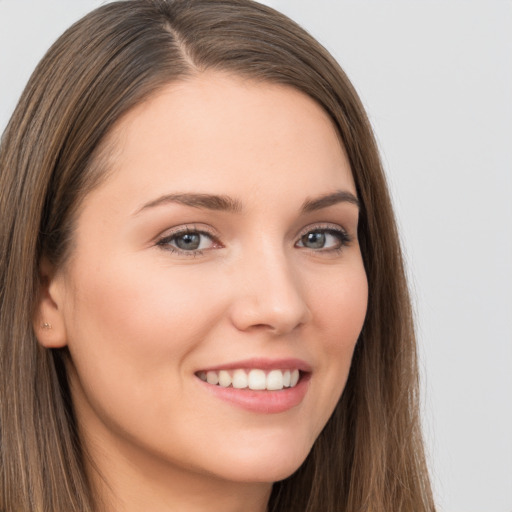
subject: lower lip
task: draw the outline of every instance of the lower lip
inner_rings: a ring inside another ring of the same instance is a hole
[[[206,388],[210,392],[220,399],[240,408],[253,412],[263,414],[273,414],[285,412],[300,404],[304,398],[309,386],[310,374],[304,374],[295,387],[272,391],[263,390],[259,391],[250,390],[249,388],[241,389],[208,384],[207,382],[200,381]]]

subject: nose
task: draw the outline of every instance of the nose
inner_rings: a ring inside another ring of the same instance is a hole
[[[235,298],[231,306],[231,319],[236,328],[242,331],[259,330],[267,330],[276,335],[286,334],[309,321],[311,317],[311,312],[308,306],[304,285],[301,279],[300,271],[289,262],[283,251],[275,250],[259,251],[243,258],[243,262],[239,267],[235,284]]]

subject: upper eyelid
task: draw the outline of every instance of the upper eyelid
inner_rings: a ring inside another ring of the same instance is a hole
[[[186,224],[177,226],[174,228],[168,228],[157,237],[162,238],[189,232],[205,234],[212,237],[220,236],[214,228],[208,226],[205,228],[197,224]],[[333,230],[348,233],[348,230],[338,224],[328,222],[324,223],[320,222],[321,223],[314,223],[306,226],[298,231],[295,236],[299,237],[311,231],[318,230]]]
[[[221,236],[216,229],[210,226],[191,223],[177,226],[166,230],[157,236],[155,240],[158,245],[161,242],[186,233],[198,233],[209,237],[215,242],[222,244]],[[339,224],[327,222],[321,222],[308,225],[299,230],[294,237],[296,241],[300,240],[306,234],[313,231],[329,231],[329,230],[341,233],[345,236],[351,238],[352,237],[348,230]]]
[[[223,245],[219,238],[209,230],[205,230],[197,227],[197,226],[186,225],[174,228],[168,229],[154,239],[154,246],[164,250],[172,252],[178,255],[190,257],[200,255],[205,251],[222,248]],[[217,247],[200,248],[189,250],[185,250],[172,244],[172,240],[188,233],[196,233],[209,238],[212,244]]]
[[[192,249],[190,250],[186,250],[176,246],[170,242],[174,239],[189,233],[196,233],[202,236],[208,237],[213,245],[218,245],[217,249],[222,247],[222,244],[217,237],[207,231],[187,228],[181,229],[176,229],[176,230],[158,237],[155,242],[155,246],[180,256],[187,257],[191,257],[201,255],[206,251],[213,249],[214,247]]]
[[[344,228],[337,224],[325,224],[321,226],[311,226],[302,231],[294,245],[294,247],[319,255],[330,256],[338,254],[345,250],[354,241],[355,237]],[[338,239],[339,246],[334,247],[308,248],[302,241],[304,236],[305,236],[309,233],[313,233],[316,232],[326,232]]]
[[[333,231],[337,231],[344,234],[348,236],[350,232],[344,227],[339,224],[333,223],[325,223],[319,222],[321,223],[315,223],[307,226],[301,229],[296,236],[300,239],[304,235],[312,231],[322,231],[322,230],[326,231],[330,230]]]
[[[188,233],[197,233],[205,235],[210,237],[213,239],[218,240],[219,236],[218,232],[211,227],[202,225],[194,224],[183,224],[185,225],[180,225],[173,228],[169,228],[160,233],[156,238],[157,241]]]

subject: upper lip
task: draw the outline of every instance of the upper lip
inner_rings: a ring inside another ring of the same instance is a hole
[[[224,370],[247,369],[254,369],[271,370],[275,369],[284,370],[292,370],[297,369],[303,372],[312,372],[312,366],[303,360],[295,358],[272,359],[266,358],[251,358],[232,362],[219,364],[205,368],[201,368],[201,371],[217,371]]]

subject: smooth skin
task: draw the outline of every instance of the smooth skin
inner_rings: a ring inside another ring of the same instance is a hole
[[[304,460],[340,398],[367,308],[367,280],[357,239],[358,205],[346,198],[357,195],[349,163],[332,121],[312,99],[289,87],[250,81],[210,70],[169,86],[127,114],[108,137],[112,156],[107,178],[85,198],[78,215],[71,257],[57,269],[44,262],[41,267],[43,285],[35,326],[40,343],[48,348],[68,346],[71,357],[68,369],[81,435],[94,463],[88,471],[106,510],[119,512],[202,511],[264,512],[273,482],[291,475]],[[203,369],[252,358],[300,358],[312,367],[307,393],[300,404],[277,414],[256,413],[217,398],[196,375]],[[315,201],[333,195],[330,201]]]

